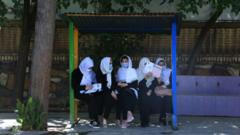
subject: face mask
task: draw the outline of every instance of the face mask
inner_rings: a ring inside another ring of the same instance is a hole
[[[163,68],[161,69],[166,69],[166,66],[164,65],[159,67]]]
[[[109,70],[112,71],[113,69],[113,65],[111,64],[109,64]]]
[[[121,66],[124,68],[128,68],[128,63],[121,63]]]

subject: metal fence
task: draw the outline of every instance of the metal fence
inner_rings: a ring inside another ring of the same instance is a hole
[[[240,64],[240,54],[238,55],[201,55],[197,57],[196,62],[198,64]],[[3,63],[14,63],[16,62],[18,57],[17,54],[12,53],[10,54],[0,54],[0,62]],[[67,64],[68,62],[68,55],[64,54],[54,54],[53,57],[53,64]],[[151,61],[155,61],[157,57],[162,57],[168,62],[166,63],[170,63],[171,59],[171,55],[151,55],[145,57],[149,57]],[[186,64],[189,58],[189,56],[187,55],[182,55],[177,57],[178,64]],[[134,63],[138,63],[138,62],[142,56],[138,56],[136,57],[132,57]],[[31,56],[28,57],[29,61],[31,60]]]

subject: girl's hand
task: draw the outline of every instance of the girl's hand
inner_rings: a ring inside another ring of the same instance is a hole
[[[116,101],[118,99],[116,94],[113,90],[111,93],[111,95]]]
[[[122,83],[122,87],[127,87],[129,85],[126,83]]]
[[[151,96],[152,90],[150,90],[146,93],[148,95],[146,96]]]
[[[86,85],[85,90],[89,90],[93,88],[92,85]]]
[[[157,79],[158,83],[161,83],[162,81],[160,77],[158,78]]]
[[[122,87],[122,83],[120,82],[119,81],[117,85],[121,87]]]
[[[119,82],[118,85],[119,86],[122,88],[123,87],[125,87],[129,85],[126,83]]]

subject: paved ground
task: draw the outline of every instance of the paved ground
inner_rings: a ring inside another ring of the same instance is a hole
[[[155,114],[151,119],[152,123],[151,127],[143,128],[139,127],[139,121],[137,121],[138,117],[136,115],[136,121],[127,129],[122,129],[117,127],[113,122],[114,121],[110,122],[108,128],[103,128],[95,129],[91,128],[87,125],[88,121],[85,119],[87,118],[86,114],[80,114],[81,118],[80,122],[74,129],[68,128],[69,124],[68,117],[69,115],[65,113],[50,113],[49,117],[48,128],[49,132],[29,132],[11,131],[11,128],[18,125],[15,120],[16,116],[14,113],[0,113],[0,135],[10,134],[27,135],[34,135],[38,134],[49,135],[66,135],[64,134],[73,135],[120,135],[157,135],[161,134],[186,135],[240,135],[240,118],[224,117],[197,117],[183,116],[179,116],[178,120],[179,130],[177,131],[172,131],[170,127],[165,127],[161,125],[157,125],[157,117]]]

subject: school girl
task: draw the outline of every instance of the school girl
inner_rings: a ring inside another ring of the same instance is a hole
[[[121,127],[123,128],[127,128],[129,122],[133,121],[134,117],[133,116],[133,112],[134,108],[137,103],[137,89],[138,85],[136,69],[132,68],[132,61],[130,57],[126,55],[124,55],[120,58],[120,62],[121,66],[118,70],[117,75],[117,85],[119,92],[119,99],[121,111],[122,122]]]

